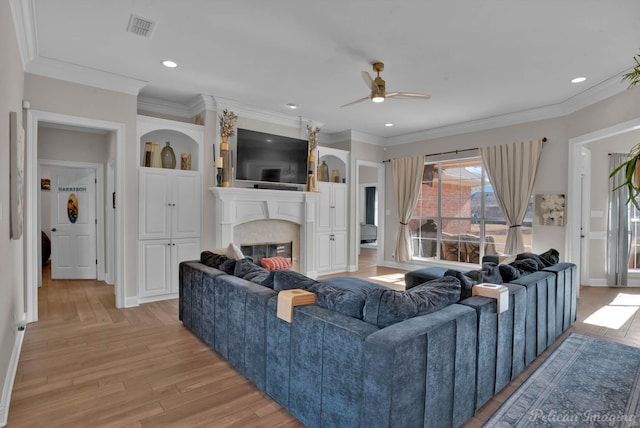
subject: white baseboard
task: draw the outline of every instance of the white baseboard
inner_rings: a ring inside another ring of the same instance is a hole
[[[23,341],[25,330],[22,330],[17,332],[15,341],[9,364],[2,388],[0,399],[0,427],[3,427],[7,425],[10,402],[12,390],[18,365],[19,358]]]
[[[125,308],[135,307],[139,306],[139,304],[138,297],[136,296],[132,297],[126,297],[125,300]]]

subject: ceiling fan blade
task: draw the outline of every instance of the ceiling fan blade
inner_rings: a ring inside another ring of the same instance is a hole
[[[421,94],[417,93],[401,92],[388,92],[386,95],[387,98],[404,99],[429,99],[432,97],[429,95]]]
[[[378,86],[368,72],[364,71],[361,72],[361,73],[363,81],[364,81],[368,88],[372,91],[377,92],[378,90]]]
[[[339,107],[345,107],[353,105],[364,101],[369,99],[370,97],[368,96],[346,104]]]

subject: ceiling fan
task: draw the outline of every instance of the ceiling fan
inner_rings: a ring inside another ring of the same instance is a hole
[[[374,80],[369,73],[365,71],[360,72],[366,85],[371,91],[370,95],[341,106],[344,107],[359,103],[368,99],[370,99],[375,103],[382,103],[386,98],[403,99],[429,99],[430,95],[406,92],[386,92],[386,83],[380,76],[380,72],[384,71],[384,64],[381,62],[377,62],[373,64],[373,71],[377,73],[377,76]]]

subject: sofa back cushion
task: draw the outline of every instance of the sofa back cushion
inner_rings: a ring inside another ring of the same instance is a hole
[[[363,312],[363,320],[382,328],[410,318],[434,312],[459,301],[461,290],[460,281],[454,276],[445,276],[441,278],[432,280],[405,291],[397,291],[389,289],[375,289],[368,291]]]
[[[297,272],[288,270],[273,270],[269,278],[272,279],[274,291],[300,288],[313,293],[316,295],[316,304],[324,308],[335,311],[354,318],[362,320],[365,300],[370,289],[385,289],[387,288],[366,281],[353,278],[331,278],[321,281],[317,281],[307,277]]]

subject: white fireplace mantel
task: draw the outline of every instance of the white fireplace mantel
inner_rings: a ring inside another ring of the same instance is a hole
[[[214,195],[214,243],[216,248],[223,248],[234,241],[234,226],[253,221],[272,219],[289,221],[300,225],[300,272],[310,277],[316,277],[315,248],[315,224],[319,194],[310,192],[245,188],[235,188],[213,187],[209,191]]]

